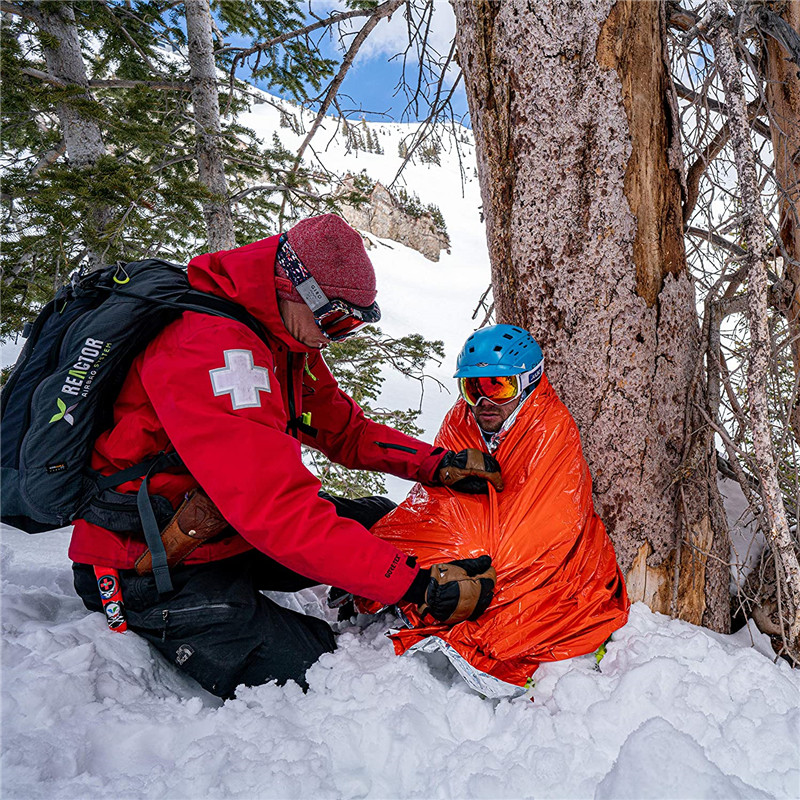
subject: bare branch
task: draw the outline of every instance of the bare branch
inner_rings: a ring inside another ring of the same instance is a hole
[[[720,102],[696,92],[676,80],[675,85],[676,91],[679,97],[705,107],[712,111],[725,115],[729,115],[729,110],[726,104]],[[755,118],[751,121],[753,129],[765,138],[771,139],[771,132],[768,126],[759,120]]]
[[[158,90],[191,91],[191,86],[188,82],[176,81],[149,81],[122,79],[106,79],[102,80],[88,80],[88,88],[106,89],[145,87]],[[72,84],[41,70],[27,67],[20,70],[21,73],[60,88],[67,88],[76,84]]]
[[[387,0],[374,10],[371,16],[354,38],[337,74],[331,83],[312,126],[309,132],[301,144],[294,163],[298,166],[306,149],[322,122],[357,54],[366,39],[381,19],[390,15],[406,0]]]
[[[455,57],[456,43],[454,39],[449,53],[442,67],[436,90],[429,114],[418,129],[412,144],[407,150],[406,154],[390,186],[394,185],[403,170],[412,157],[414,153],[425,140],[428,134],[428,130],[434,123],[443,109],[447,107],[464,73],[459,73],[450,90],[444,100],[440,102],[445,74],[449,65]]]
[[[30,173],[30,177],[35,178],[44,169],[54,163],[66,153],[66,141],[62,139],[56,147],[41,156],[39,160]]]
[[[38,23],[41,18],[38,12],[28,4],[24,6],[19,6],[3,0],[0,3],[0,12],[16,16]]]
[[[299,188],[286,185],[272,184],[257,184],[246,188],[231,195],[230,202],[234,203],[255,192],[284,192],[293,193],[313,199],[318,199],[320,195]]]
[[[714,232],[705,230],[697,227],[692,226],[685,229],[687,235],[703,239],[725,249],[738,257],[744,256],[746,251],[738,245],[729,241],[720,235]]]
[[[696,205],[699,194],[699,185],[702,177],[711,161],[723,150],[730,138],[730,125],[726,122],[706,146],[701,154],[688,170],[686,176],[687,191],[686,198],[683,208],[683,215],[684,223],[688,222]],[[747,105],[748,118],[752,122],[763,107],[761,99],[757,97]]]
[[[234,66],[248,57],[295,38],[306,35],[322,28],[331,26],[352,18],[368,16],[375,12],[371,9],[355,9],[345,12],[337,12],[324,19],[295,30],[287,32],[267,41],[255,45],[247,49],[240,48],[232,46],[224,47],[216,51],[214,55],[221,55],[226,53],[238,51],[234,59]]]
[[[766,380],[770,355],[770,339],[767,318],[768,289],[766,264],[769,252],[765,234],[766,225],[757,175],[755,155],[749,135],[749,123],[740,63],[736,56],[733,37],[725,23],[717,25],[714,34],[714,48],[729,110],[732,145],[735,156],[741,199],[743,233],[748,245],[745,260],[748,265],[748,322],[751,342],[747,373],[749,421],[757,470],[761,483],[761,496],[766,520],[765,531],[776,562],[776,576],[783,579],[788,595],[789,646],[795,654],[800,646],[800,565],[789,529],[785,505],[782,498],[770,429]],[[710,0],[709,10],[723,20],[727,20],[727,9],[724,0]]]
[[[303,155],[320,126],[328,110],[335,99],[340,87],[360,48],[366,39],[381,19],[389,16],[406,1],[404,0],[387,0],[377,7],[362,28],[354,38],[337,74],[331,83],[310,130],[299,147],[292,170],[293,175],[297,171],[302,161]],[[279,219],[283,219],[286,197],[284,196],[279,215]]]

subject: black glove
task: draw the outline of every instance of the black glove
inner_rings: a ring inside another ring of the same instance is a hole
[[[437,472],[437,478],[440,484],[465,493],[480,494],[488,494],[488,483],[492,484],[497,491],[503,491],[503,482],[500,472],[500,464],[490,455],[480,450],[471,448],[459,452],[447,451],[440,462]]]
[[[491,556],[483,555],[477,558],[464,559],[442,564],[437,564],[429,569],[421,569],[402,600],[416,604],[418,614],[423,618],[428,614],[438,621],[451,626],[465,620],[474,620],[484,613],[491,602],[496,581],[496,571],[491,565]]]
[[[348,620],[356,615],[356,612],[353,594],[344,590],[332,586],[328,593],[327,602],[328,609],[337,609],[337,620],[341,622]]]

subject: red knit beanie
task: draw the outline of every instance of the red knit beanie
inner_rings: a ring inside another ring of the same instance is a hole
[[[326,214],[301,220],[287,232],[289,243],[306,268],[317,281],[329,299],[340,298],[359,306],[369,306],[374,302],[377,294],[374,269],[366,252],[361,236],[341,218],[333,214]],[[295,302],[304,302],[276,260],[275,272],[278,279],[277,292],[280,297]]]

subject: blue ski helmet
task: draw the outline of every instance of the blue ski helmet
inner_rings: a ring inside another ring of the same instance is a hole
[[[468,377],[488,377],[514,375],[525,372],[530,372],[540,365],[539,375],[543,369],[543,354],[538,344],[529,332],[517,326],[501,324],[481,329],[473,333],[466,341],[457,359],[455,378]]]

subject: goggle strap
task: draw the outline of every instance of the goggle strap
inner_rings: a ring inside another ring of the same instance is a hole
[[[310,276],[303,282],[295,285],[296,290],[306,304],[315,312],[324,306],[328,304],[329,300],[315,279]]]
[[[520,389],[522,393],[531,388],[531,384],[538,385],[543,373],[543,357],[532,369],[520,375]],[[523,378],[528,378],[524,382]]]

